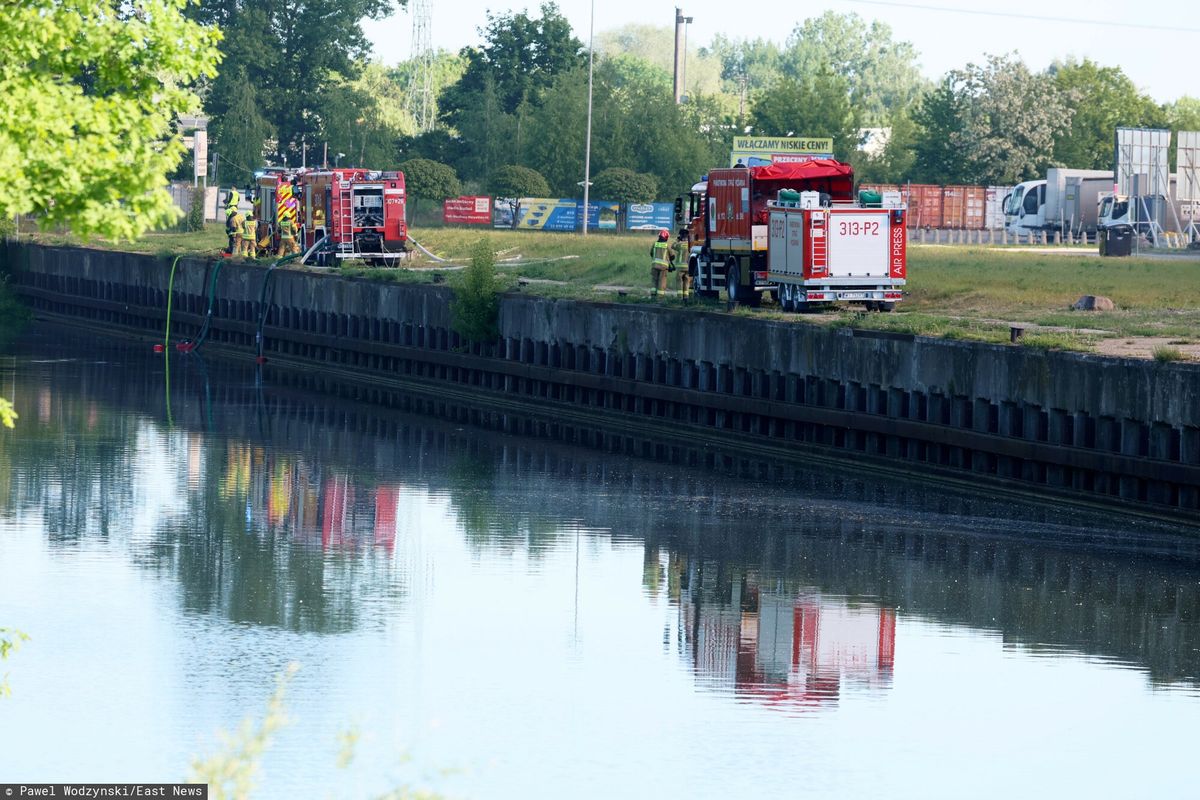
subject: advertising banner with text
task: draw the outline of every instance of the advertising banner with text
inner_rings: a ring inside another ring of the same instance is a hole
[[[671,230],[673,226],[674,203],[647,203],[643,204],[631,203],[626,206],[626,213],[625,224],[627,230],[641,230],[664,229]]]
[[[574,199],[536,198],[522,198],[521,203],[518,228],[522,229],[570,232],[579,230],[579,216],[582,212],[582,202]],[[589,201],[588,224],[589,230],[616,230],[619,204],[600,201]]]
[[[491,198],[478,196],[462,196],[455,198],[451,198],[444,201],[443,214],[443,221],[447,224],[479,224],[486,225],[491,223],[492,219]]]
[[[772,163],[784,163],[805,161],[817,158],[832,158],[833,143],[831,138],[793,137],[738,136],[733,138],[730,166],[736,166],[740,163],[748,167],[768,165]]]

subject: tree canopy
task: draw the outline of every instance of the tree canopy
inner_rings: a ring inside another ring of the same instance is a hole
[[[1167,113],[1148,96],[1138,91],[1132,80],[1118,67],[1104,67],[1086,59],[1081,62],[1073,61],[1052,65],[1049,72],[1058,91],[1073,110],[1069,128],[1054,140],[1054,158],[1057,163],[1083,169],[1112,169],[1114,130],[1118,127],[1164,127]]]
[[[400,164],[400,169],[404,173],[407,190],[410,196],[439,202],[446,199],[459,196],[462,192],[462,186],[453,168],[447,164],[423,158],[414,158]]]
[[[174,129],[178,115],[198,111],[199,101],[190,86],[199,78],[216,74],[218,32],[184,18],[185,0],[26,0],[5,6],[5,21],[0,27],[0,159],[0,217],[35,213],[44,225],[66,225],[79,234],[99,234],[116,238],[134,238],[150,227],[172,222],[178,213],[166,189],[166,177],[179,163],[186,149]]]

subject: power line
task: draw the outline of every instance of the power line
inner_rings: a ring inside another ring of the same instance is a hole
[[[1120,21],[1033,15],[1014,12],[994,11],[958,8],[903,2],[894,2],[890,0],[843,0],[847,2],[877,6],[963,14],[982,16],[1030,20],[1044,22],[1055,22],[1167,32],[1192,33],[1200,33],[1200,28],[1194,28],[1126,22]]]

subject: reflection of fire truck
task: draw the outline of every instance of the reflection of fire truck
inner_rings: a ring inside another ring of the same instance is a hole
[[[687,229],[689,249],[688,267],[698,296],[717,297],[723,287],[731,301],[756,306],[768,290],[785,310],[803,310],[837,301],[860,303],[870,308],[889,312],[902,297],[906,276],[906,243],[905,212],[898,192],[864,202],[854,202],[852,167],[834,160],[818,159],[811,161],[714,170],[686,196],[676,200],[676,227]]]
[[[762,592],[747,584],[734,607],[700,603],[685,598],[679,611],[699,681],[717,687],[732,686],[739,695],[773,705],[800,707],[833,702],[840,696],[843,682],[875,689],[890,685],[895,656],[896,611],[871,605],[851,605],[841,600],[807,593],[794,597]]]
[[[262,218],[271,226],[273,245],[278,246],[279,222],[286,217],[292,219],[300,232],[300,248],[304,252],[318,245],[305,261],[324,266],[332,265],[343,259],[364,259],[376,265],[392,265],[407,254],[406,200],[404,174],[396,171],[381,172],[348,168],[319,170],[271,170],[258,174],[257,185]]]

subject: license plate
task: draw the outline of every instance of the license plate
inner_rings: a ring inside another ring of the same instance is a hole
[[[866,299],[868,293],[864,292],[841,292],[839,295],[840,299],[847,300]]]

